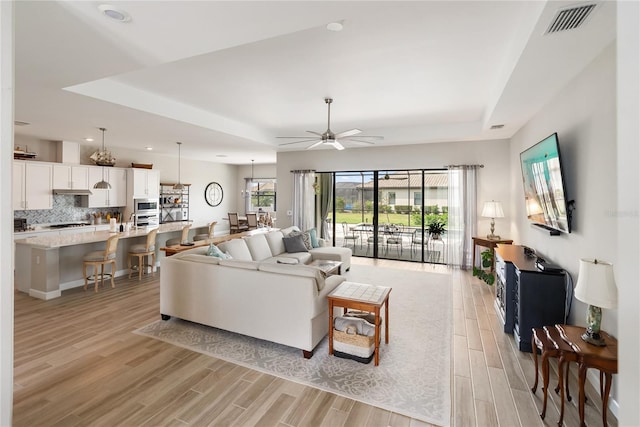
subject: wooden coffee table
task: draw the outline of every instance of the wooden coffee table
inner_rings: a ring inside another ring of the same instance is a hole
[[[345,281],[327,296],[329,307],[329,354],[333,356],[333,317],[334,307],[343,307],[345,313],[350,309],[365,311],[374,313],[375,317],[375,336],[374,363],[377,367],[379,363],[380,321],[380,310],[383,304],[385,307],[385,343],[389,344],[389,296],[392,288],[388,287],[365,284]]]
[[[341,275],[341,270],[342,262],[337,261],[325,260],[314,260],[308,265],[316,267],[320,269],[328,275]]]

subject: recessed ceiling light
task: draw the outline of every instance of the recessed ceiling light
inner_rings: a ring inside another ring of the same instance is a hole
[[[493,125],[489,128],[493,130],[497,129],[500,129],[504,127],[504,124],[499,124],[497,125]]]
[[[148,146],[144,148],[147,149],[145,150],[149,151],[153,150],[153,147]]]
[[[98,9],[106,16],[116,21],[124,23],[131,21],[131,16],[125,11],[117,8],[111,5],[106,4],[98,5]]]
[[[343,28],[343,26],[342,22],[332,22],[326,25],[326,29],[330,31],[337,32],[341,31]]]
[[[89,142],[93,142],[94,140],[93,138],[89,137],[88,137],[84,139],[85,141]]]

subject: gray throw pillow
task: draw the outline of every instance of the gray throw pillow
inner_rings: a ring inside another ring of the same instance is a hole
[[[308,252],[308,250],[304,243],[302,235],[295,235],[297,236],[284,237],[283,240],[285,247],[286,252],[290,253],[303,252]]]
[[[308,231],[302,232],[296,232],[294,231],[288,235],[288,237],[297,236],[301,236],[303,240],[303,242],[307,250],[308,251],[312,249],[313,247],[312,245],[310,233]]]

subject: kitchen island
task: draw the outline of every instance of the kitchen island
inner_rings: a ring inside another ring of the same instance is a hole
[[[84,286],[83,267],[83,257],[91,251],[104,250],[106,240],[115,233],[107,231],[92,231],[69,234],[47,234],[15,240],[15,285],[17,289],[28,294],[33,297],[47,300],[61,296],[61,291],[77,287]],[[135,244],[144,243],[148,232],[151,228],[140,228],[125,232],[117,233],[120,237],[118,245],[116,260],[116,277],[128,274],[127,263],[127,254],[130,247]],[[164,246],[167,240],[179,236],[183,226],[187,222],[174,222],[158,226],[158,235],[156,241],[156,248]]]

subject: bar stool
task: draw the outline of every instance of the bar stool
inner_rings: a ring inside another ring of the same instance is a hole
[[[191,225],[192,224],[188,224],[183,227],[181,236],[178,240],[178,238],[168,239],[166,242],[166,246],[173,246],[188,242],[188,235]]]
[[[116,252],[119,238],[118,234],[110,236],[106,242],[106,246],[104,251],[94,251],[87,254],[83,259],[84,290],[86,290],[88,286],[88,280],[91,278],[87,276],[87,266],[92,265],[94,270],[93,279],[95,292],[98,292],[98,279],[97,277],[98,265],[101,269],[101,285],[104,286],[104,268],[105,264],[111,264],[111,273],[106,275],[111,277],[111,287],[115,289],[114,276],[116,269]]]
[[[214,228],[217,223],[218,222],[214,221],[209,224],[208,233],[209,234],[201,234],[195,235],[193,240],[195,241],[213,239],[214,237]]]
[[[152,275],[154,274],[154,268],[156,263],[155,248],[156,237],[158,230],[157,228],[150,231],[147,235],[146,244],[135,244],[130,247],[127,258],[129,273],[129,280],[131,277],[132,271],[137,267],[139,274],[139,281],[142,277],[142,272],[145,267],[150,267]],[[143,264],[144,259],[150,255],[152,258],[152,264]],[[138,258],[137,266],[132,266],[131,259],[134,256]]]

